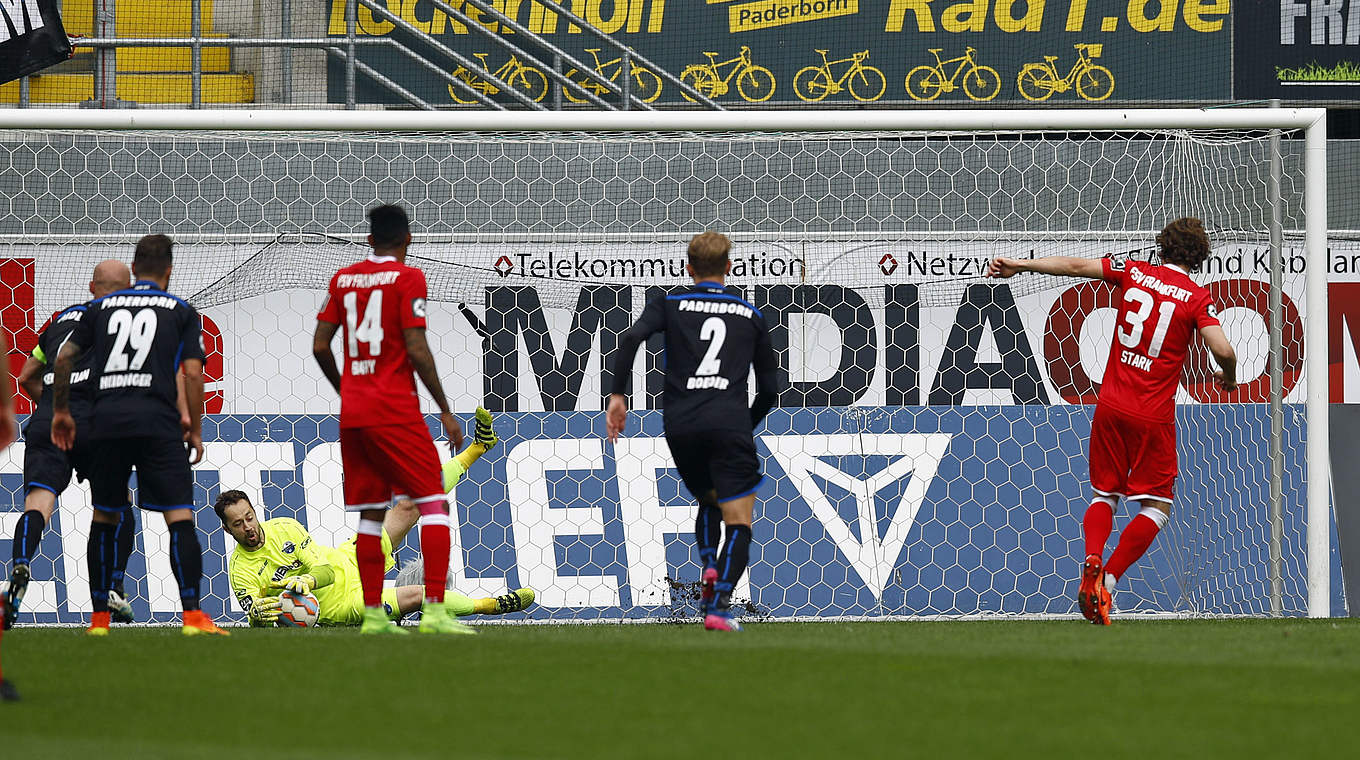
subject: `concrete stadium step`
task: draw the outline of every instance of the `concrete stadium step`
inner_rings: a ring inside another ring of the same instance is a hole
[[[191,75],[186,73],[120,73],[117,78],[117,95],[119,99],[140,103],[175,104],[188,104],[192,101]],[[72,104],[90,100],[93,95],[93,74],[41,74],[30,78],[30,98],[32,103]],[[202,102],[219,104],[234,103],[249,103],[254,101],[254,79],[252,74],[205,73],[202,77]],[[0,86],[0,104],[15,104],[19,98],[19,81],[13,81]]]

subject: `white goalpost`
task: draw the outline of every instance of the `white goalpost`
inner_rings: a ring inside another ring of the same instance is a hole
[[[410,255],[430,281],[431,343],[457,414],[488,406],[503,440],[458,487],[451,581],[472,597],[530,585],[540,594],[530,620],[674,620],[694,614],[693,511],[659,434],[660,345],[647,346],[634,369],[635,430],[615,447],[603,443],[602,380],[618,337],[650,298],[683,282],[683,241],[706,228],[728,232],[735,242],[733,282],[768,314],[789,389],[756,437],[768,479],[758,496],[751,574],[738,592],[749,614],[773,619],[1072,614],[1086,489],[1086,435],[1113,324],[1107,288],[1033,274],[1000,283],[983,279],[981,263],[996,255],[1152,258],[1155,232],[1176,216],[1203,217],[1215,250],[1198,280],[1212,290],[1240,356],[1245,388],[1229,398],[1211,389],[1207,355],[1188,361],[1177,410],[1181,474],[1171,522],[1115,601],[1124,614],[1331,616],[1326,118],[1324,109],[1238,109],[625,112],[474,112],[0,109],[0,309],[11,344],[27,348],[51,313],[81,299],[90,266],[155,231],[177,240],[171,290],[195,303],[210,324],[208,455],[196,479],[205,504],[230,487],[258,495],[262,517],[296,516],[323,542],[339,544],[354,531],[341,511],[336,398],[310,362],[311,323],[331,272],[362,254],[366,208],[391,201],[410,208],[417,238]],[[84,566],[88,495],[82,483],[65,492],[23,612],[44,623],[77,622],[88,600]],[[128,577],[152,621],[170,621],[177,598],[155,521],[148,520]],[[223,567],[232,542],[206,508],[196,518],[207,550],[205,610],[234,618]],[[0,538],[8,540],[22,503],[22,442],[0,455]]]

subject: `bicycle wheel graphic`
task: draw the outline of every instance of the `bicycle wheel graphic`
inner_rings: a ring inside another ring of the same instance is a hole
[[[687,67],[680,75],[681,82],[692,87],[702,95],[711,99],[715,97],[716,86],[718,81],[713,75],[712,70],[705,66],[700,65]],[[697,102],[693,98],[682,90],[681,94],[688,102]]]
[[[1056,88],[1056,84],[1049,69],[1044,64],[1033,63],[1023,66],[1017,78],[1017,88],[1023,98],[1032,101],[1040,101],[1045,100],[1052,96]]]
[[[1089,101],[1100,101],[1109,97],[1113,92],[1115,84],[1113,74],[1108,68],[1097,65],[1091,65],[1077,77],[1075,88],[1078,94],[1083,98]]]
[[[919,101],[928,101],[933,100],[939,96],[943,90],[944,83],[940,73],[935,66],[921,65],[910,70],[906,76],[905,87],[909,97]]]
[[[990,67],[980,66],[965,74],[963,80],[963,88],[967,96],[974,101],[988,101],[994,98],[1001,92],[1001,78],[998,72]]]
[[[565,72],[564,76],[582,86],[586,91],[599,96],[601,93],[601,87],[592,80],[588,79],[574,68]],[[575,94],[571,88],[563,87],[562,91],[564,96],[570,101],[576,103],[584,103],[588,102],[586,98]]]
[[[476,98],[457,87],[452,84],[447,84],[448,90],[451,97],[457,102],[463,104],[471,104],[479,102]],[[478,86],[479,80],[464,68],[460,66],[458,70],[453,73],[453,77],[469,85],[474,89],[485,92],[485,90]]]
[[[886,78],[881,70],[874,67],[864,66],[859,73],[850,77],[849,88],[851,95],[856,99],[863,102],[875,101],[882,97],[886,89]]]
[[[814,66],[809,66],[798,71],[795,75],[793,83],[795,94],[801,99],[808,102],[817,102],[826,98],[831,91],[831,82],[829,76],[822,67]]]
[[[742,98],[749,102],[763,102],[769,100],[774,94],[776,87],[776,81],[772,72],[768,68],[757,66],[752,66],[740,74],[737,79],[737,89]]]
[[[651,103],[659,98],[662,90],[662,81],[658,75],[651,71],[636,65],[632,70],[632,95],[646,103]]]
[[[532,100],[536,102],[542,102],[548,91],[548,84],[546,76],[543,72],[533,67],[523,67],[518,74],[507,79],[509,84],[522,91]]]

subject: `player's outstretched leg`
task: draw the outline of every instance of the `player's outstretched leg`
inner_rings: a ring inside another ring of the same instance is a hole
[[[1078,596],[1079,608],[1087,621],[1097,622],[1103,583],[1103,560],[1104,548],[1112,530],[1115,499],[1109,496],[1095,495],[1083,518],[1083,529],[1086,557],[1083,563]]]
[[[523,611],[534,603],[536,595],[533,589],[527,588],[522,588],[491,598],[483,598],[474,600],[474,614],[497,615]]]
[[[449,587],[445,593],[445,605],[448,612],[455,617],[462,617],[475,614],[482,615],[498,615],[521,611],[532,605],[536,598],[535,592],[528,588],[522,588],[494,597],[470,598]]]
[[[492,413],[480,406],[475,409],[475,427],[473,440],[475,444],[480,444],[485,451],[490,451],[498,442],[498,437],[494,431]]]
[[[133,549],[136,526],[130,503],[121,513],[115,531],[115,551],[111,577],[112,583],[108,596],[108,605],[112,621],[122,623],[131,623],[135,621],[134,611],[127,598],[124,588],[125,573]]]
[[[1122,532],[1119,541],[1104,568],[1106,574],[1102,586],[1106,593],[1106,597],[1111,597],[1107,605],[1103,622],[1109,625],[1109,609],[1112,605],[1112,595],[1115,584],[1121,579],[1129,567],[1144,555],[1159,532],[1169,520],[1169,503],[1161,500],[1143,500],[1144,506],[1129,524]]]

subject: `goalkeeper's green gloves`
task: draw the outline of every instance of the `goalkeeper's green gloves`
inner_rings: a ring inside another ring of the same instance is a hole
[[[313,576],[309,574],[299,574],[301,575],[290,576],[271,583],[273,587],[308,595],[317,585],[317,579]]]
[[[258,597],[253,599],[247,614],[252,626],[265,627],[274,626],[280,614],[280,601],[275,597]]]

